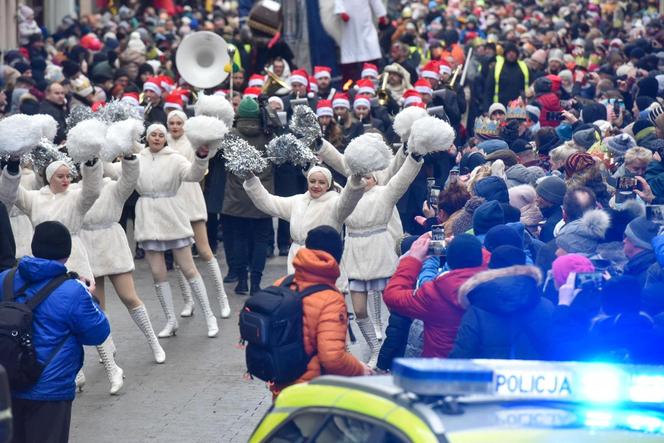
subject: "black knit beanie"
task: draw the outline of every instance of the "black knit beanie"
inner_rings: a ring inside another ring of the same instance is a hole
[[[339,263],[340,263],[343,251],[343,246],[340,234],[332,226],[323,225],[310,230],[305,241],[305,247],[314,250],[320,250],[329,253]]]
[[[34,257],[52,260],[66,259],[70,256],[72,244],[70,232],[62,223],[55,221],[49,221],[38,224],[35,228],[31,246],[32,252]]]
[[[456,269],[477,267],[481,266],[483,258],[482,255],[482,244],[475,236],[467,234],[460,234],[462,235],[455,236],[447,248],[446,254],[447,258],[447,263],[450,269]]]

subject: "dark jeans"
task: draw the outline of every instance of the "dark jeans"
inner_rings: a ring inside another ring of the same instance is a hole
[[[251,279],[259,284],[266,262],[266,255],[270,237],[272,233],[272,218],[266,218],[257,219],[229,216],[223,216],[222,225],[224,229],[224,243],[225,249],[228,238],[232,238],[232,244],[228,252],[233,259],[226,258],[230,269],[235,269],[241,279],[245,279],[249,271],[251,271]]]
[[[208,214],[206,225],[207,233],[208,237],[208,241],[213,254],[217,252],[218,246],[218,236],[219,218],[219,214],[207,212],[207,216]]]
[[[71,417],[72,401],[37,401],[12,398],[13,430],[13,443],[68,443]]]
[[[290,240],[291,242],[290,233],[290,223],[284,220],[280,219],[278,221],[277,244],[280,250],[284,249],[288,250],[290,246]]]

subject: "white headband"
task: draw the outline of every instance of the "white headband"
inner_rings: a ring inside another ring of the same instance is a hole
[[[52,162],[48,165],[45,171],[45,176],[47,183],[50,182],[50,181],[52,177],[55,173],[61,166],[65,166],[69,169],[69,165],[65,162],[60,160]]]
[[[167,118],[167,121],[170,122],[171,118],[175,117],[179,117],[182,121],[183,123],[187,121],[188,118],[184,112],[180,110],[176,109],[169,111]]]
[[[146,134],[148,136],[152,133],[156,131],[160,131],[161,132],[165,135],[167,135],[167,131],[165,126],[163,124],[157,123],[152,123],[154,124],[149,125],[147,129]]]
[[[325,177],[330,188],[332,185],[332,175],[329,169],[319,166],[313,166],[307,173],[307,181],[311,176],[312,174],[317,173],[322,173]]]

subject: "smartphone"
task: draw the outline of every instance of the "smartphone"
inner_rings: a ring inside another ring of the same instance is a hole
[[[457,182],[458,178],[460,173],[458,169],[454,168],[456,169],[452,169],[449,173],[449,183],[453,183]]]
[[[431,233],[431,241],[429,245],[428,255],[435,256],[444,256],[446,251],[445,242],[445,233],[443,225],[433,225]]]
[[[428,201],[430,207],[433,208],[437,208],[441,189],[439,186],[432,186],[429,192],[429,196]]]
[[[646,219],[656,224],[664,225],[664,205],[647,205],[646,208]]]
[[[433,186],[435,186],[435,178],[431,177],[428,177],[427,180],[427,193],[431,193],[430,192]]]
[[[632,192],[638,188],[639,183],[637,179],[633,177],[619,177],[617,184],[618,190],[624,192]]]
[[[594,289],[598,290],[602,288],[604,283],[604,275],[600,272],[586,272],[582,273],[577,273],[575,279],[575,289]]]

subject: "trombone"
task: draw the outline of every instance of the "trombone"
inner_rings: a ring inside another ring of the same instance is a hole
[[[268,69],[266,69],[267,78],[262,88],[262,92],[268,96],[275,95],[275,93],[281,89],[285,89],[290,91],[290,86],[275,74]]]
[[[381,80],[381,86],[377,93],[379,104],[384,107],[389,101],[390,97],[387,88],[388,72],[383,72]]]

